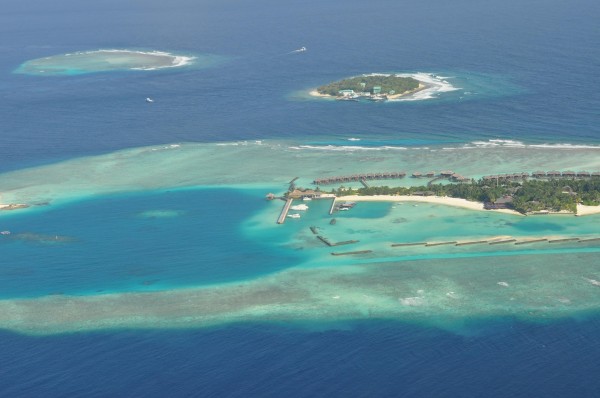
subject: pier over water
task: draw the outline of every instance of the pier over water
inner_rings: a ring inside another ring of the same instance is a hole
[[[285,205],[284,205],[280,215],[277,221],[277,224],[282,224],[284,223],[291,206],[292,202],[293,202],[293,198],[288,198],[286,201]]]

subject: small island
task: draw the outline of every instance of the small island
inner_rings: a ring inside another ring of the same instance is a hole
[[[330,83],[317,88],[310,94],[316,96],[333,97],[339,100],[352,101],[357,101],[361,98],[374,101],[384,101],[388,99],[394,99],[409,95],[426,88],[426,85],[413,77],[398,75],[373,74],[353,77]]]
[[[425,178],[429,179],[426,185],[418,184],[403,186],[376,185],[374,181],[401,179],[407,177],[407,172],[393,172],[358,174],[314,179],[315,190],[298,190],[294,183],[290,185],[290,191],[284,195],[285,199],[305,199],[337,197],[347,200],[362,200],[391,201],[405,200],[447,204],[481,210],[496,210],[526,215],[545,214],[567,214],[584,215],[600,213],[600,172],[575,171],[538,171],[484,176],[478,180],[469,178],[449,170],[438,172],[430,171],[425,173],[415,172],[410,177],[418,180]],[[363,187],[359,188],[340,185],[328,192],[320,190],[325,185],[352,183],[360,183]]]

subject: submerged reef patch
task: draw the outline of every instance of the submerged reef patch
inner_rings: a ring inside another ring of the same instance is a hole
[[[167,52],[155,51],[139,51],[115,49],[102,49],[93,51],[86,51],[64,54],[29,60],[16,69],[15,73],[35,75],[77,75],[90,73],[139,70],[146,71],[185,66],[203,60],[193,56],[176,55]]]
[[[141,293],[130,293],[83,296],[56,295],[33,299],[0,300],[0,327],[24,333],[47,334],[118,328],[177,328],[200,327],[233,322],[260,321],[323,321],[372,318],[391,319],[430,324],[443,328],[456,323],[457,319],[468,319],[506,316],[534,320],[557,318],[595,311],[600,307],[599,287],[589,281],[600,278],[593,260],[597,254],[516,256],[508,263],[503,258],[428,260],[399,263],[386,263],[305,269],[297,268],[245,282],[222,284],[208,287]],[[568,264],[568,272],[564,272],[564,264]]]

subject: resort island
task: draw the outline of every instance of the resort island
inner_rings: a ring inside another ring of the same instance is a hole
[[[437,173],[433,171],[412,173],[411,177],[416,180],[429,179],[426,185],[399,186],[375,185],[372,181],[402,179],[408,175],[404,172],[389,172],[318,178],[313,181],[316,189],[303,190],[296,188],[293,180],[290,185],[290,190],[284,195],[284,199],[297,199],[334,198],[341,201],[417,201],[450,205],[477,210],[495,210],[524,215],[547,214],[566,214],[583,215],[600,213],[600,172],[545,171],[527,172],[485,176],[477,180],[447,170]],[[363,187],[354,187],[342,185],[358,181]],[[335,184],[339,187],[328,190],[321,187]],[[332,206],[332,211],[339,210],[339,206]]]
[[[413,94],[427,87],[424,83],[410,76],[392,74],[388,75],[382,74],[374,74],[370,75],[364,75],[348,78],[321,86],[310,92],[312,96],[316,96],[332,98],[345,101],[357,101],[364,99],[378,102],[385,101],[389,99],[396,99]]]

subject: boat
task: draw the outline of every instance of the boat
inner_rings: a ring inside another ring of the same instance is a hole
[[[301,217],[301,215],[297,213],[293,213],[295,214],[289,214],[286,216],[290,218],[294,218],[296,219]]]
[[[10,235],[11,233],[10,231],[6,230],[5,231],[1,231],[0,234],[3,235]]]
[[[304,211],[308,210],[309,207],[307,205],[303,204],[298,204],[300,205],[295,205],[290,207],[291,210],[300,211]]]
[[[359,100],[355,97],[343,96],[345,97],[336,97],[336,100],[341,101],[347,101],[358,102]]]
[[[313,199],[311,198],[306,196],[301,199],[304,201],[310,201]]]
[[[354,202],[345,202],[339,205],[341,211],[342,210],[347,210],[352,208],[357,204]]]
[[[151,98],[148,97],[144,100],[148,103],[152,103],[155,101]]]

